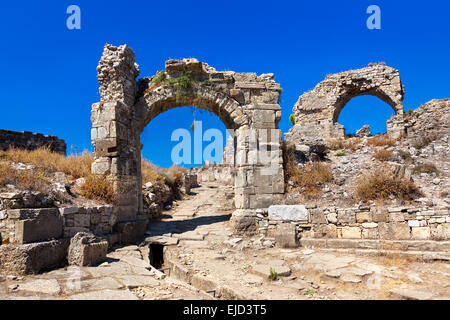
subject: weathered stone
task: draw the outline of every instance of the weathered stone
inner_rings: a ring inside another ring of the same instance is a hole
[[[378,223],[378,231],[381,239],[400,240],[406,240],[411,238],[410,232],[410,228],[406,222],[391,222],[387,223],[383,222],[379,222],[381,223]]]
[[[16,210],[8,210],[9,217],[17,213],[19,217],[15,224],[15,243],[22,244],[48,240],[60,238],[63,233],[63,221],[57,209],[20,209]]]
[[[90,292],[76,294],[69,297],[70,300],[139,300],[131,291],[127,290],[111,290],[107,289],[107,290],[94,291]]]
[[[288,221],[294,221],[305,222],[305,223],[309,222],[309,213],[305,206],[301,205],[273,205],[269,207],[268,212],[269,219],[275,220]]]
[[[361,237],[361,229],[358,227],[350,227],[346,226],[341,229],[342,234],[342,238],[347,239],[360,239]]]
[[[396,288],[390,290],[390,293],[394,296],[402,298],[409,300],[429,300],[434,295],[430,292],[426,291],[419,291],[407,289]]]
[[[0,150],[6,151],[11,148],[15,148],[29,150],[33,150],[45,147],[49,148],[51,151],[56,152],[65,156],[66,154],[66,144],[63,140],[58,138],[54,136],[45,135],[26,131],[19,132],[0,129]]]
[[[275,233],[275,241],[277,246],[284,248],[293,248],[298,247],[297,230],[295,224],[284,223],[279,225],[278,225],[276,230]]]
[[[38,279],[36,280],[31,281],[21,284],[19,284],[17,291],[26,291],[36,293],[41,293],[45,294],[56,295],[60,294],[61,290],[60,286],[57,280],[53,279]]]
[[[79,232],[71,239],[69,249],[68,255],[68,259],[69,265],[85,266],[89,266],[96,265],[104,261],[105,261],[108,248],[108,241],[97,238],[92,234]]]
[[[20,245],[0,245],[0,269],[11,273],[22,274],[32,274],[58,267],[59,267],[65,264],[67,256],[67,251],[69,244],[69,240],[55,240],[51,241]]]
[[[429,227],[413,227],[415,228],[411,228],[411,234],[413,239],[420,240],[425,240],[430,239],[431,233],[431,231]]]

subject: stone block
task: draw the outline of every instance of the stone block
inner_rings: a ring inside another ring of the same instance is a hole
[[[316,224],[312,226],[313,236],[315,238],[337,238],[338,236],[337,229],[336,225],[332,224]]]
[[[362,223],[371,222],[371,219],[370,212],[364,211],[366,212],[360,212],[356,213],[356,220],[358,223]]]
[[[142,221],[133,221],[127,222],[118,223],[116,227],[117,231],[120,235],[120,244],[130,244],[138,242],[142,238],[143,238],[147,230],[147,226],[148,222]]]
[[[108,241],[96,237],[90,233],[79,232],[71,239],[69,248],[68,257],[68,261],[69,265],[86,266],[93,266],[98,264],[106,260],[106,256],[108,248]]]
[[[233,212],[230,222],[234,233],[238,234],[242,234],[251,235],[257,233],[257,223],[258,219],[254,210],[246,210],[238,209]]]
[[[63,221],[57,209],[35,209],[35,216],[28,219],[18,220],[15,223],[15,243],[22,244],[61,238],[63,234]]]
[[[350,227],[346,226],[341,229],[342,234],[342,238],[347,239],[360,239],[361,237],[361,229],[358,227]]]
[[[450,240],[450,223],[444,223],[446,224],[437,225],[432,227],[431,230],[431,239],[434,240]]]
[[[410,229],[407,222],[390,222],[386,223],[381,221],[378,225],[378,231],[381,239],[394,240],[407,240],[411,238]]]
[[[338,210],[338,223],[343,224],[352,224],[356,222],[356,215],[354,211],[346,209],[347,210]]]
[[[54,268],[61,267],[66,263],[67,253],[69,242],[67,239],[62,239],[36,243],[19,245],[12,244],[0,246],[0,270],[5,272],[24,275],[27,274],[34,274]]]
[[[321,209],[311,209],[310,211],[309,209],[311,223],[314,224],[327,224],[327,219],[325,216],[325,215]]]
[[[296,221],[304,223],[309,223],[309,213],[305,206],[301,205],[273,205],[268,208],[268,216],[270,220],[289,221]]]
[[[430,239],[431,235],[431,231],[429,227],[415,227],[411,229],[411,234],[413,239],[418,240],[426,240]]]
[[[294,224],[286,223],[282,223],[277,226],[275,233],[275,241],[277,246],[283,248],[294,248],[298,247],[297,230],[295,225]]]
[[[389,212],[389,221],[394,222],[403,222],[404,220],[404,214],[401,212]]]
[[[388,222],[389,220],[389,216],[387,212],[385,211],[374,211],[376,212],[372,212],[372,221],[375,222]]]

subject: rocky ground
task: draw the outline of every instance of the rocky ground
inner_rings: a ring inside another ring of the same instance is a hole
[[[397,257],[371,256],[357,255],[345,250],[335,251],[312,248],[282,249],[273,247],[273,239],[256,236],[239,238],[233,237],[229,223],[233,194],[232,187],[209,183],[195,189],[186,199],[174,203],[174,207],[162,219],[151,224],[145,241],[139,246],[130,246],[112,249],[108,255],[108,261],[98,266],[77,268],[71,267],[33,276],[18,277],[0,275],[0,299],[206,299],[229,298],[264,299],[450,299],[450,264],[441,261],[427,262]],[[160,271],[151,266],[148,250],[148,243],[165,243],[165,261]],[[174,266],[190,275],[189,285]],[[223,288],[219,290],[208,291],[208,287]]]

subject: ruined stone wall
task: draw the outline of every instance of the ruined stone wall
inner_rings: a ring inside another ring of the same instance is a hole
[[[257,220],[258,232],[272,238],[280,224],[289,223],[296,225],[299,237],[303,239],[336,239],[401,240],[427,240],[446,241],[450,240],[450,206],[433,208],[423,207],[385,207],[373,206],[349,208],[306,206],[304,214],[305,219],[294,219],[288,215],[274,218],[270,216],[266,210],[259,210],[256,216]]]
[[[34,133],[26,131],[19,132],[0,129],[0,150],[5,151],[13,147],[16,148],[29,150],[33,150],[37,149],[41,147],[49,147],[53,151],[61,154],[66,155],[66,144],[63,140],[58,138],[54,136],[45,135],[38,133]]]
[[[402,115],[403,113],[403,105],[404,89],[399,75],[399,71],[383,64],[376,64],[365,68],[329,75],[312,90],[301,95],[293,108],[293,112],[295,116],[295,125],[286,135],[286,139],[298,144],[304,144],[309,145],[318,139],[337,138],[345,136],[345,128],[337,122],[340,113],[347,103],[354,97],[364,95],[372,95],[378,97],[392,107],[396,115]],[[402,118],[399,116],[400,122],[400,128]],[[400,130],[396,127],[394,131]]]
[[[198,177],[198,182],[219,182],[223,184],[233,185],[234,181],[235,171],[233,167],[225,164],[213,164],[206,167],[197,167],[192,169],[192,172],[195,172]]]
[[[117,231],[113,229],[116,223],[116,214],[113,206],[105,205],[106,206],[86,207],[41,208],[13,209],[8,209],[0,211],[0,244],[21,244],[45,241],[62,238],[68,238],[72,237],[79,232],[91,232],[96,235],[109,237]],[[120,241],[119,237],[116,242]]]

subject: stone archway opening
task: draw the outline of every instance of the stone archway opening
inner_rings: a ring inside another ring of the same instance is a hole
[[[369,95],[360,95],[349,100],[341,110],[335,119],[336,125],[345,127],[345,135],[353,135],[364,126],[366,134],[382,134],[386,133],[386,124],[387,120],[396,114],[394,109],[384,101],[375,96]]]
[[[272,204],[280,201],[284,192],[284,179],[281,149],[281,131],[277,128],[281,117],[281,109],[278,103],[281,90],[280,85],[275,83],[273,74],[237,73],[230,71],[221,72],[195,59],[171,60],[166,61],[164,70],[151,77],[136,79],[139,74],[139,66],[135,63],[133,51],[126,45],[118,47],[106,45],[98,67],[101,101],[92,106],[92,142],[95,148],[95,161],[92,166],[93,174],[107,176],[114,186],[117,202],[115,207],[118,226],[125,228],[143,228],[148,220],[143,213],[142,207],[141,148],[140,135],[149,122],[161,113],[173,108],[193,105],[216,114],[229,130],[234,131],[234,172],[235,207],[239,213],[251,211],[260,208],[266,208]]]
[[[290,131],[288,135],[302,136],[304,141],[332,138],[341,138],[345,136],[345,128],[337,122],[339,115],[348,102],[353,98],[365,95],[375,96],[391,106],[397,116],[401,117],[403,114],[403,107],[404,89],[399,75],[399,71],[384,64],[371,64],[369,67],[328,75],[325,80],[316,85],[314,89],[301,95],[293,109],[296,124]],[[397,119],[394,131],[401,131],[401,119]]]

